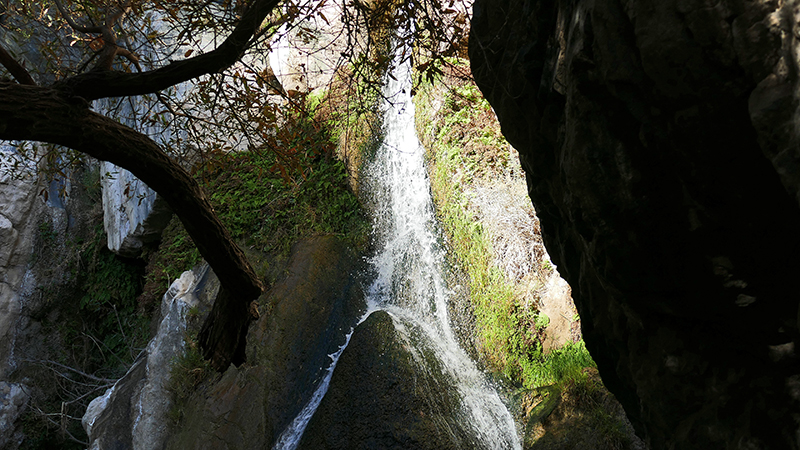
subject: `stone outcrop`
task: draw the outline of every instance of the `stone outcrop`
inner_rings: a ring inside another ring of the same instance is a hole
[[[405,449],[457,449],[480,448],[479,444],[474,442],[467,423],[458,413],[459,397],[435,356],[416,354],[420,349],[412,349],[413,344],[398,332],[389,314],[382,310],[370,315],[355,331],[336,368],[327,393],[309,424],[298,449],[343,449],[348,448]],[[425,358],[428,367],[418,361],[420,357]]]
[[[518,149],[549,254],[570,286],[582,320],[583,334],[605,384],[623,405],[636,430],[654,448],[797,448],[800,378],[795,347],[799,338],[796,275],[800,267],[799,148],[796,143],[798,2],[759,1],[605,0],[580,1],[476,0],[469,54],[477,83],[498,114],[505,137]]]
[[[23,437],[17,421],[25,411],[29,397],[26,384],[7,382],[16,365],[15,348],[20,327],[20,319],[27,302],[37,285],[36,279],[28,264],[40,229],[31,226],[46,209],[45,203],[37,198],[37,194],[42,187],[37,176],[32,175],[15,178],[15,173],[8,165],[14,150],[6,146],[0,146],[0,448],[16,448]],[[63,216],[55,214],[53,220]]]
[[[108,238],[108,249],[122,256],[135,257],[140,254],[143,244],[159,240],[161,233],[170,220],[172,213],[165,201],[144,183],[128,171],[107,162],[100,162],[104,217],[104,225]]]
[[[28,264],[36,236],[36,227],[29,226],[44,207],[43,202],[37,200],[37,190],[40,186],[36,177],[32,176],[14,180],[11,173],[3,170],[0,174],[0,380],[5,379],[7,366],[13,344],[15,329],[22,306],[21,296],[27,291],[35,287],[35,282],[31,282],[31,275],[28,269]]]
[[[16,448],[23,439],[21,430],[16,430],[16,422],[26,408],[29,396],[25,390],[25,385],[9,383],[0,380],[0,448]]]
[[[355,323],[365,307],[364,298],[357,276],[360,261],[336,236],[324,236],[301,241],[294,246],[285,277],[260,299],[261,318],[252,325],[248,334],[247,364],[237,368],[232,366],[217,380],[210,380],[200,386],[183,407],[183,418],[168,441],[167,449],[258,449],[271,448],[280,434],[302,409],[311,396],[316,383],[330,360],[328,355],[336,351],[344,341],[347,332]]]
[[[218,280],[205,264],[193,271],[184,272],[179,279],[174,281],[164,296],[161,308],[161,321],[156,335],[126,374],[102,395],[91,402],[81,422],[90,440],[90,449],[95,450],[118,448],[138,450],[162,448],[168,436],[168,413],[173,404],[172,394],[168,389],[173,361],[182,355],[187,324],[187,313],[191,307],[209,307],[219,288]]]

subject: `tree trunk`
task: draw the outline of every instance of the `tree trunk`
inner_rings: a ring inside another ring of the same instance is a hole
[[[232,362],[237,365],[243,363],[247,326],[253,318],[248,305],[262,293],[263,286],[241,251],[216,215],[203,190],[185,170],[162,151],[156,143],[144,135],[111,119],[91,111],[88,103],[79,98],[64,98],[56,89],[0,82],[0,139],[41,141],[65,146],[126,168],[164,198],[181,221],[202,255],[220,279],[222,291],[203,327],[200,343],[206,358],[211,358],[215,368],[222,371]]]

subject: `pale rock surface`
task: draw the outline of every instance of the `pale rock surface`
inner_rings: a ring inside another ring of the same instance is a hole
[[[526,306],[546,315],[550,321],[543,333],[543,348],[545,352],[560,348],[566,344],[580,339],[580,332],[570,286],[560,275],[551,261],[542,241],[539,221],[528,197],[524,174],[517,168],[510,168],[506,173],[488,183],[479,183],[465,187],[470,210],[487,233],[490,240],[494,265],[502,270],[508,282],[514,285],[521,295]],[[517,151],[509,146],[509,150],[514,157]]]
[[[10,157],[13,157],[13,148],[5,146],[0,149],[0,221],[0,448],[5,448],[15,440],[15,421],[24,411],[28,398],[24,385],[6,383],[6,377],[16,364],[13,357],[18,322],[25,293],[30,291],[36,284],[36,280],[27,268],[27,263],[33,247],[37,228],[29,226],[31,219],[39,214],[45,207],[44,203],[36,198],[37,190],[40,186],[36,177],[31,176],[15,179],[10,170]]]
[[[161,448],[167,437],[167,414],[172,405],[172,396],[167,388],[170,379],[171,361],[183,353],[188,309],[200,304],[202,299],[213,298],[218,287],[208,266],[185,272],[175,281],[164,296],[161,307],[162,320],[156,335],[128,372],[101,396],[91,402],[81,422],[90,438],[91,449],[126,448],[141,450]]]
[[[341,63],[341,53],[346,50],[346,36],[341,19],[341,6],[329,3],[319,7],[316,14],[304,20],[301,26],[289,27],[285,25],[281,27],[277,39],[273,41],[269,58],[270,66],[281,85],[290,96],[294,93],[307,93],[317,88],[327,86],[331,81],[335,70]]]
[[[0,448],[7,448],[7,446],[18,440],[16,436],[14,436],[15,422],[20,415],[24,412],[29,396],[25,391],[25,386],[18,384],[13,384],[5,382],[0,382]]]
[[[103,192],[104,225],[108,238],[108,248],[119,255],[131,257],[138,256],[144,243],[156,241],[171,217],[171,212],[165,202],[159,198],[154,191],[128,171],[112,164],[107,162],[102,162],[100,167]]]

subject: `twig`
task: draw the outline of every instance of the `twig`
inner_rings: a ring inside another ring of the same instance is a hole
[[[103,383],[113,383],[117,381],[113,379],[102,378],[91,375],[69,366],[50,360],[32,360],[26,359],[22,361],[34,363],[47,366],[46,365],[50,364],[73,372],[91,380]]]
[[[60,0],[54,0],[59,11],[64,18],[70,26],[72,28],[77,31],[84,33],[88,33],[103,34],[103,28],[99,26],[95,26],[89,27],[79,26],[73,19],[67,10],[65,9]]]

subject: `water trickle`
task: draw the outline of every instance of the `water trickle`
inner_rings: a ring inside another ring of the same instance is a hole
[[[367,290],[368,311],[359,323],[363,322],[373,311],[384,310],[389,313],[399,334],[411,352],[420,370],[438,373],[450,386],[454,397],[460,399],[455,422],[466,425],[471,435],[462,447],[492,449],[521,449],[513,419],[497,393],[457,343],[447,315],[448,290],[443,276],[444,252],[439,242],[428,178],[423,156],[424,151],[416,136],[414,125],[414,108],[411,98],[411,76],[409,64],[397,64],[385,88],[384,122],[385,138],[373,160],[365,170],[365,182],[374,204],[374,234],[379,251],[370,261],[375,278]],[[316,391],[302,412],[280,437],[274,450],[292,450],[297,447],[307,424],[325,394],[339,356],[344,352],[353,332],[351,331],[345,344],[331,356],[332,362]],[[452,434],[454,440],[462,439],[444,426],[441,431]],[[441,394],[431,391],[432,396]]]

